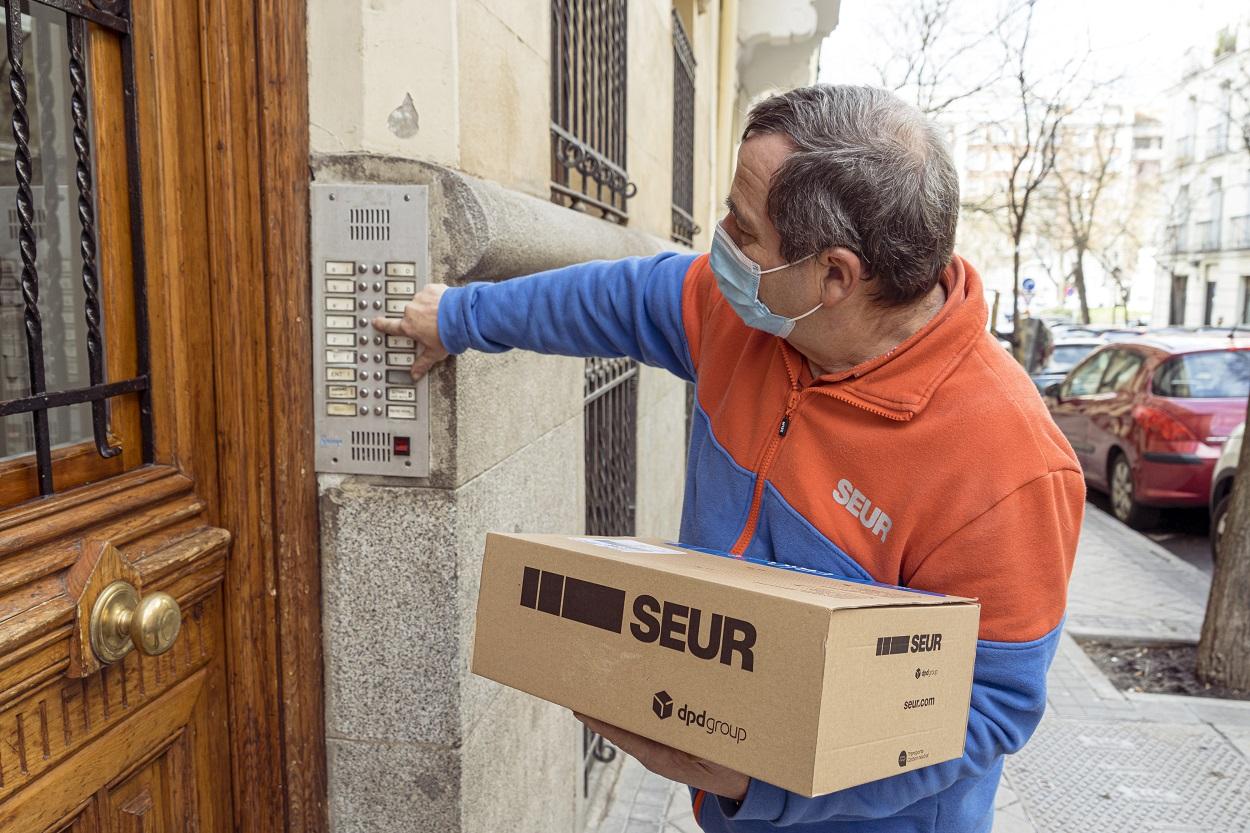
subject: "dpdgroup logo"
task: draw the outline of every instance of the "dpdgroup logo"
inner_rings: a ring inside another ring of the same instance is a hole
[[[733,740],[735,744],[743,742],[747,739],[747,729],[708,715],[706,710],[697,711],[688,704],[683,704],[677,711],[677,718],[688,727],[696,727],[708,734],[719,734]],[[658,719],[665,720],[673,715],[674,699],[663,689],[652,696],[651,709]]]
[[[673,708],[673,701],[670,695],[665,691],[659,691],[653,695],[652,710],[660,720],[669,718],[672,714]]]

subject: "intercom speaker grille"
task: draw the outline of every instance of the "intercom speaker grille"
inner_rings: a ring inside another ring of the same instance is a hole
[[[358,462],[390,462],[392,453],[392,435],[388,432],[358,431],[351,431],[351,460]]]
[[[383,208],[354,208],[349,210],[349,236],[352,241],[389,241],[391,237],[390,216],[390,210]]]

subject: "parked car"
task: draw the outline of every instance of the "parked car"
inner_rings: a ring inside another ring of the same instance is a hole
[[[1250,389],[1250,340],[1191,335],[1146,336],[1108,344],[1093,352],[1064,378],[1044,391],[1053,418],[1075,449],[1090,487],[1109,494],[1115,517],[1140,529],[1155,522],[1158,507],[1207,506],[1216,460],[1233,429],[1246,419],[1246,404]]]
[[[1061,381],[1072,368],[1096,348],[1105,343],[1101,338],[1065,338],[1055,342],[1047,359],[1041,370],[1030,375],[1040,393],[1050,385]]]
[[[1079,338],[1099,338],[1102,334],[1101,328],[1096,327],[1089,325],[1081,325],[1060,325],[1052,326],[1051,330],[1054,338],[1058,340],[1063,340]]]
[[[1235,472],[1239,460],[1245,427],[1244,421],[1230,435],[1215,465],[1210,498],[1210,542],[1213,560],[1218,560],[1226,523],[1227,512],[1230,504]]]

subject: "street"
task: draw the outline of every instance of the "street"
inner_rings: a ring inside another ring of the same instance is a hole
[[[1213,569],[1209,539],[1209,515],[1206,509],[1200,508],[1169,509],[1162,510],[1159,525],[1142,533],[1181,559],[1210,575]],[[1109,500],[1105,494],[1091,490],[1088,496],[1088,503],[1110,515],[1112,511]]]

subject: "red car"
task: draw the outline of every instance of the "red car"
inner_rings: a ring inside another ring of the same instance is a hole
[[[1197,335],[1156,334],[1109,344],[1092,353],[1062,380],[1044,391],[1051,414],[1079,457],[1089,486],[1109,494],[1114,514],[1123,522],[1141,529],[1157,520],[1157,507],[1204,506],[1210,494],[1214,466],[1230,433],[1245,419],[1250,388],[1250,339]]]

